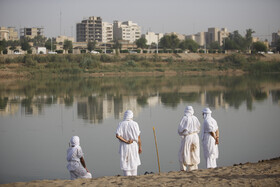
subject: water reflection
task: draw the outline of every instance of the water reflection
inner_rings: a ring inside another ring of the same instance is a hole
[[[181,103],[196,103],[216,108],[222,107],[223,108],[233,107],[237,109],[245,102],[248,110],[252,111],[254,102],[259,102],[265,100],[271,95],[273,103],[279,103],[280,89],[280,75],[251,76],[234,76],[230,77],[226,76],[213,76],[209,77],[197,76],[157,77],[130,77],[108,78],[86,78],[56,79],[42,80],[20,81],[9,83],[3,83],[0,87],[0,115],[12,115],[18,112],[27,115],[40,115],[44,112],[44,108],[56,104],[63,104],[67,107],[73,107],[75,102],[77,105],[77,114],[79,118],[89,121],[91,123],[102,123],[104,119],[111,117],[119,119],[127,108],[133,109],[136,115],[145,107],[155,105],[160,103],[167,107],[175,108]]]

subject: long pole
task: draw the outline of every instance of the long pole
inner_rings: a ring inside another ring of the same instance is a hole
[[[159,172],[160,174],[160,166],[159,157],[157,143],[155,131],[155,128],[153,127],[154,136],[156,149],[157,155],[158,166]]]

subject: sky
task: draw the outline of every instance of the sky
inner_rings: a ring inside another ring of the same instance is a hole
[[[0,0],[0,26],[13,26],[17,28],[30,27],[44,27],[44,34],[48,37],[55,37],[59,35],[71,36],[75,37],[77,23],[90,16],[99,16],[104,21],[112,23],[114,20],[123,21],[132,21],[141,26],[142,33],[149,31],[161,33],[175,32],[188,35],[207,31],[209,27],[226,28],[231,32],[238,30],[240,34],[244,36],[247,29],[251,28],[256,32],[254,36],[271,41],[271,34],[280,30],[280,0]]]

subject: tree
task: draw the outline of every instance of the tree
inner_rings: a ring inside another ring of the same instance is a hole
[[[30,40],[33,42],[33,46],[38,47],[46,46],[45,45],[46,39],[47,38],[42,36],[42,35],[38,35],[36,36],[32,39]]]
[[[93,42],[89,41],[87,45],[87,49],[90,51],[94,50],[96,45],[96,43],[94,40]]]
[[[147,47],[147,43],[146,45],[147,41],[145,38],[142,37],[140,38],[137,40],[136,39],[136,43],[137,47],[142,49]]]
[[[121,51],[122,45],[122,44],[118,42],[120,41],[116,40],[118,39],[114,40],[114,44],[113,47],[116,51],[117,55],[120,49]]]
[[[251,49],[252,41],[252,34],[256,32],[251,29],[247,29],[246,32],[245,38],[247,47],[249,51]]]
[[[49,50],[56,50],[56,43],[55,38],[50,39],[52,38],[48,38],[48,39],[45,43],[45,47]]]
[[[6,40],[5,39],[1,41],[0,42],[0,53],[1,55],[2,51],[6,50],[7,44]]]
[[[31,48],[30,43],[29,45],[28,39],[24,38],[22,39],[21,40],[21,49],[25,51],[29,51]]]
[[[267,52],[267,46],[262,42],[258,42],[260,41],[253,43],[252,45],[252,49],[254,53],[261,52]]]
[[[196,52],[198,50],[199,46],[194,40],[190,39],[187,39],[183,41],[179,44],[179,46],[182,50],[186,50],[187,49],[191,51],[192,52]]]
[[[220,49],[221,48],[219,42],[217,41],[215,41],[211,43],[210,44],[209,48],[212,49]]]
[[[276,50],[279,51],[280,51],[280,38],[279,38],[276,43]]]
[[[176,35],[172,34],[173,35],[166,35],[160,39],[160,43],[159,43],[162,48],[166,49],[168,48],[173,50],[179,46],[180,41]]]
[[[70,49],[71,51],[73,47],[72,42],[73,41],[68,40],[64,40],[64,42],[63,49],[67,51],[67,53]]]

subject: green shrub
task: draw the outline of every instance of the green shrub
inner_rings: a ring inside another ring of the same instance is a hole
[[[136,67],[137,65],[135,61],[134,60],[130,60],[126,62],[125,65],[127,67]]]

